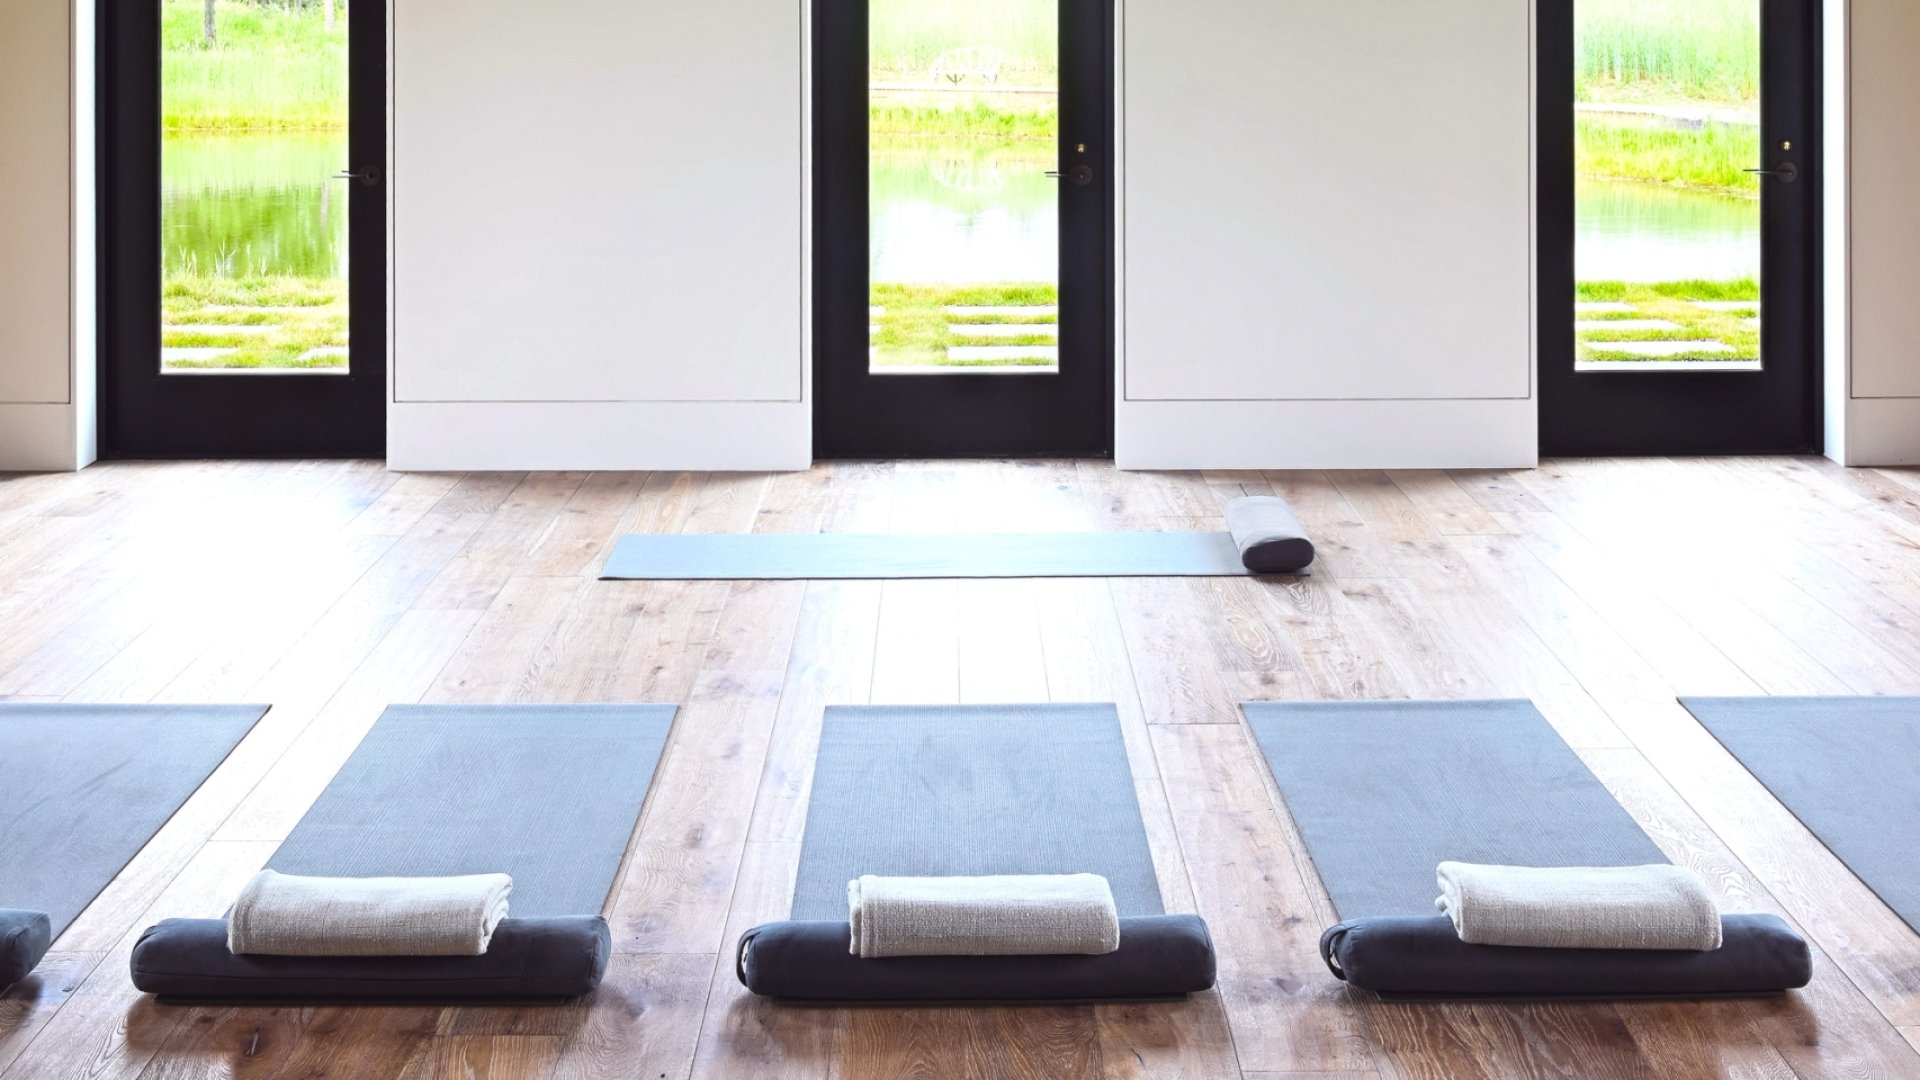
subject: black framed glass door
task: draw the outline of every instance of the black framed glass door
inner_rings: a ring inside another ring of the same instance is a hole
[[[100,86],[100,387],[102,452],[111,457],[380,456],[385,450],[386,355],[385,12],[384,0],[102,0],[99,7]]]
[[[815,452],[817,457],[1098,456],[1110,453],[1112,417],[1112,19],[1110,2],[1099,0],[815,0],[814,175]]]
[[[1564,455],[1796,452],[1814,449],[1820,437],[1820,12],[1817,0],[1558,0],[1540,5],[1539,165],[1540,437],[1542,453]]]

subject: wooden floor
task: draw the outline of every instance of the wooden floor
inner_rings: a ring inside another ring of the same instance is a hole
[[[1674,703],[1676,694],[1920,693],[1920,473],[1843,470],[1819,459],[1568,461],[1527,472],[1139,474],[1085,462],[840,464],[798,474],[394,475],[372,462],[115,464],[73,475],[0,479],[0,695],[29,701],[269,701],[275,707],[246,743],[60,940],[38,975],[0,999],[0,1077],[32,1077],[1253,1077],[1920,1077],[1920,942]],[[1530,696],[1672,858],[1703,871],[1730,908],[1781,913],[1817,945],[1810,989],[1778,999],[1697,1004],[1387,1006],[1333,982],[1314,954],[1331,910],[1235,711],[1239,700]],[[125,971],[134,936],[158,917],[215,915],[276,846],[388,702],[629,701],[685,706],[611,910],[617,950],[606,986],[578,1006],[538,1009],[163,1008],[132,991]],[[827,703],[1118,701],[1169,909],[1205,915],[1223,960],[1219,989],[1184,1004],[1008,1010],[838,1011],[770,1008],[737,987],[727,949],[744,928],[786,913],[821,708]],[[1323,548],[1314,576],[1288,584],[1241,579],[600,584],[593,575],[610,542],[625,531],[981,531],[1215,527],[1226,498],[1271,490],[1290,498]]]

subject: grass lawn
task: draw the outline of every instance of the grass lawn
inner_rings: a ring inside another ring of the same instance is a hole
[[[949,315],[947,306],[1014,307],[1050,307],[1058,304],[1058,289],[1056,285],[1033,283],[966,286],[875,284],[871,287],[871,305],[885,309],[870,319],[878,328],[870,341],[877,349],[875,367],[948,366],[1053,366],[1053,361],[1039,358],[969,362],[949,361],[945,350],[952,345],[974,344],[1051,346],[1057,344],[1057,333],[976,339],[956,338],[948,328],[954,325],[1012,324],[1021,325],[1058,324],[1054,314],[1009,316]]]
[[[1759,282],[1747,279],[1728,282],[1686,281],[1652,284],[1617,282],[1581,282],[1575,291],[1579,302],[1629,303],[1633,310],[1626,312],[1580,313],[1579,320],[1601,324],[1599,328],[1580,331],[1577,336],[1577,360],[1584,362],[1640,362],[1648,358],[1606,347],[1611,343],[1663,341],[1718,341],[1732,347],[1727,351],[1700,354],[1696,359],[1717,361],[1754,360],[1760,356],[1760,330],[1749,322],[1758,312]],[[1679,329],[1615,331],[1604,330],[1604,323],[1657,319],[1676,323]],[[1752,309],[1724,311],[1700,307],[1695,301],[1752,302]]]
[[[249,131],[343,129],[347,123],[347,5],[342,5],[333,30],[327,30],[319,3],[297,8],[221,0],[216,9],[216,42],[207,44],[202,31],[203,4],[196,0],[162,0],[162,124],[167,131]]]
[[[287,369],[346,368],[347,357],[336,354],[301,359],[313,349],[345,347],[348,343],[348,310],[344,282],[296,278],[174,277],[168,280],[163,291],[163,348],[230,348],[236,351],[214,359],[172,360],[164,365],[170,370],[273,368]],[[185,325],[200,328],[191,331],[176,329]],[[227,333],[218,327],[234,327]]]

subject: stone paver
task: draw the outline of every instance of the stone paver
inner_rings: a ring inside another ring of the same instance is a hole
[[[945,308],[946,314],[958,317],[1036,317],[1047,316],[1058,317],[1058,306],[1035,305],[1033,306],[949,306]]]
[[[161,349],[161,359],[163,364],[186,362],[204,362],[218,359],[238,352],[238,348],[224,347],[166,347]]]
[[[1005,361],[1043,359],[1058,362],[1059,350],[1056,346],[1022,346],[952,346],[947,349],[948,359],[955,361]]]
[[[1694,355],[1733,352],[1733,347],[1717,340],[1688,341],[1593,342],[1587,344],[1592,348],[1612,353],[1622,353],[1640,357],[1655,358],[1674,358]]]
[[[323,346],[311,349],[299,355],[297,359],[303,362],[310,362],[314,360],[334,357],[345,358],[349,356],[350,350],[345,346]]]
[[[954,337],[977,338],[1003,338],[1033,336],[1052,338],[1059,336],[1057,324],[979,324],[969,325],[953,324],[948,326],[948,333]]]
[[[1575,307],[1576,313],[1591,314],[1613,314],[1630,313],[1636,310],[1633,305],[1622,302],[1576,302]]]
[[[210,336],[230,336],[239,337],[268,335],[276,332],[282,328],[274,324],[258,325],[190,324],[171,324],[163,326],[163,333],[177,333]]]
[[[1621,320],[1580,320],[1575,323],[1576,332],[1584,333],[1604,331],[1624,332],[1671,331],[1680,329],[1680,325],[1669,320],[1657,319],[1625,319]]]
[[[1758,301],[1688,301],[1692,306],[1711,311],[1722,312],[1740,312],[1757,310],[1760,306]]]

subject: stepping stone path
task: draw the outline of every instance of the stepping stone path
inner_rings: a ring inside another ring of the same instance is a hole
[[[262,324],[227,325],[223,324],[170,324],[163,327],[163,332],[191,334],[205,336],[258,336],[272,334],[280,329],[279,325]]]
[[[1036,336],[1057,339],[1057,324],[949,324],[948,329],[949,335],[955,337],[987,338]]]
[[[1663,319],[1619,319],[1617,320],[1583,320],[1575,322],[1575,331],[1582,333],[1612,331],[1617,332],[1673,331],[1681,329],[1679,324]]]
[[[317,360],[332,358],[348,358],[350,351],[347,346],[323,346],[311,349],[299,355],[298,360],[304,363],[310,363]]]
[[[1058,306],[947,306],[944,313],[956,317],[1058,317]]]
[[[238,352],[238,348],[206,347],[162,347],[161,352],[162,365],[186,362],[201,363],[219,359]]]
[[[992,360],[1007,361],[1042,359],[1058,362],[1059,356],[1058,346],[950,346],[946,353],[950,360],[975,362]]]
[[[1717,340],[1698,340],[1690,341],[1588,342],[1595,349],[1650,358],[1671,358],[1710,353],[1722,353],[1735,351],[1733,347]]]
[[[1734,346],[1711,338],[1680,341],[1617,341],[1595,340],[1596,335],[1612,333],[1676,332],[1685,329],[1682,324],[1664,318],[1632,318],[1642,313],[1632,304],[1625,302],[1580,302],[1575,305],[1577,314],[1583,316],[1623,315],[1628,318],[1576,318],[1575,330],[1584,346],[1616,356],[1627,356],[1655,362],[1698,358],[1701,364],[1713,364],[1712,357],[1738,351]],[[1759,312],[1759,301],[1687,301],[1689,305],[1702,311],[1729,313]],[[1719,360],[1720,366],[1733,367],[1750,365],[1749,359]],[[1758,317],[1743,320],[1750,328],[1759,326]],[[1595,361],[1600,367],[1622,361]],[[1668,366],[1678,369],[1685,364],[1674,363]]]

